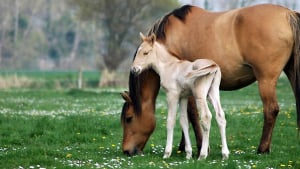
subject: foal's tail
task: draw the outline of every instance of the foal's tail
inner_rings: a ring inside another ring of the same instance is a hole
[[[195,79],[199,77],[214,73],[219,69],[218,65],[214,64],[210,64],[212,65],[209,65],[206,67],[199,68],[193,71],[188,73],[186,76],[186,77],[190,78]]]
[[[294,12],[289,16],[289,20],[291,27],[293,33],[294,43],[292,54],[290,59],[284,69],[285,73],[289,79],[290,82],[294,92],[296,103],[297,116],[298,134],[299,136],[300,128],[300,13]]]

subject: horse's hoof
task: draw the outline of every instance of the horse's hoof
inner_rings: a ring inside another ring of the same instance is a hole
[[[269,154],[271,152],[270,148],[263,148],[259,147],[257,151],[257,154]]]
[[[223,150],[222,148],[222,160],[227,160],[229,157],[230,152],[229,152],[228,148],[224,148]]]
[[[229,154],[222,154],[222,160],[228,160],[229,156]]]
[[[186,159],[189,160],[191,159],[192,155],[192,153],[187,153],[186,155]]]
[[[171,153],[167,152],[166,151],[163,157],[163,159],[166,159],[170,157],[171,155]]]
[[[208,155],[201,155],[201,153],[198,159],[199,160],[205,160],[207,156]]]

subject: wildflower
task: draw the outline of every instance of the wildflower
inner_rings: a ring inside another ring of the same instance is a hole
[[[151,162],[150,160],[149,165],[155,165],[155,164],[152,160]]]
[[[113,144],[110,146],[114,147],[117,145]]]
[[[67,158],[71,158],[72,156],[73,155],[69,153],[66,155]]]
[[[178,149],[177,154],[181,154],[181,151],[179,150]]]

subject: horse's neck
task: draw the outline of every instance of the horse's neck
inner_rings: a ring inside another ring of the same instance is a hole
[[[153,69],[159,74],[160,78],[163,78],[167,76],[168,75],[165,75],[170,73],[170,71],[167,71],[171,69],[173,71],[177,68],[178,68],[179,61],[176,57],[171,55],[165,48],[165,47],[160,44],[156,42],[156,54],[157,58],[156,62],[153,63]]]

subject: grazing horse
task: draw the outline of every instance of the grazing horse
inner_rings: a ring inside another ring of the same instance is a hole
[[[234,90],[242,88],[256,81],[258,84],[258,88],[263,105],[264,122],[260,142],[257,151],[259,153],[266,153],[270,152],[272,134],[279,110],[276,93],[276,85],[278,79],[283,70],[288,78],[294,93],[296,103],[296,107],[298,130],[300,126],[300,14],[281,6],[268,4],[254,6],[237,9],[224,12],[210,12],[194,6],[187,5],[177,9],[167,14],[157,21],[149,31],[148,35],[155,34],[158,42],[166,48],[169,53],[181,60],[187,60],[192,61],[198,59],[205,58],[213,60],[220,66],[222,74],[222,78],[220,86],[220,90]],[[143,123],[137,124],[146,116],[154,116],[155,104],[155,100],[159,84],[159,80],[158,75],[153,72],[153,69],[143,73],[138,77],[130,79],[130,97],[132,101],[130,108],[122,112],[122,117],[128,117],[128,112],[133,118],[129,125],[138,128],[144,128],[144,125],[153,125],[153,128],[148,128],[146,133],[144,130],[143,139],[136,144],[130,138],[129,131],[124,134],[123,145],[123,151],[132,153],[135,149],[142,150],[139,145],[144,145],[152,132],[155,125],[155,120],[147,120],[147,124]],[[146,89],[140,84],[145,78],[148,84]],[[133,135],[141,134],[136,131]],[[196,110],[192,106],[190,110]],[[126,125],[123,130],[127,130]]]
[[[173,138],[173,131],[175,126],[177,105],[179,103],[181,109],[180,116],[180,123],[184,134],[186,146],[185,144],[186,159],[190,159],[192,155],[192,150],[188,128],[187,106],[188,96],[192,94],[196,100],[197,108],[200,113],[200,124],[203,135],[203,139],[201,151],[198,159],[205,159],[208,153],[209,139],[209,135],[211,123],[211,113],[208,107],[206,99],[208,97],[216,112],[216,119],[220,130],[222,145],[222,151],[223,159],[227,159],[229,155],[225,132],[226,124],[225,114],[221,106],[219,92],[219,87],[221,80],[221,74],[220,69],[216,63],[211,60],[205,59],[198,59],[192,62],[188,61],[183,61],[169,54],[165,48],[157,42],[154,34],[146,38],[143,34],[140,34],[143,42],[138,49],[137,53],[131,68],[131,72],[138,75],[143,71],[151,67],[160,77],[161,81],[161,85],[166,91],[168,107],[167,130],[167,142],[165,150],[164,158],[169,158],[172,152]]]

